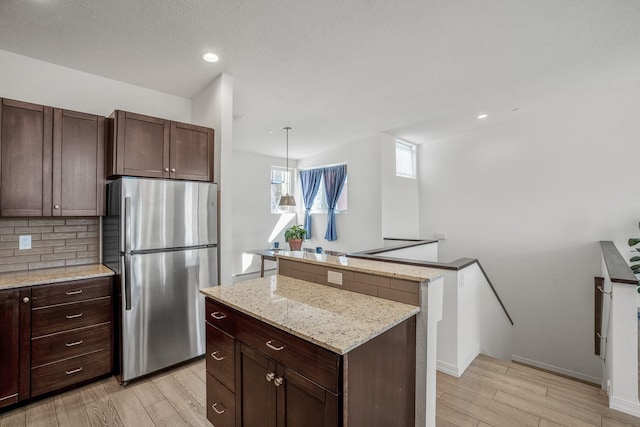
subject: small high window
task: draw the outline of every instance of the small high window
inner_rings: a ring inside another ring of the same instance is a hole
[[[396,140],[396,145],[395,149],[396,157],[396,175],[398,176],[416,179],[416,146],[401,140]]]

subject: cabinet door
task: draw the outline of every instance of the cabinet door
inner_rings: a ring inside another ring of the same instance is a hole
[[[11,290],[0,291],[0,347],[3,351],[0,351],[0,407],[12,404],[29,397],[29,382],[30,360],[29,355],[30,289],[13,289]]]
[[[53,184],[52,191],[53,207],[52,216],[99,216],[104,215],[103,205],[104,193],[104,117],[54,108],[53,165]]]
[[[0,216],[12,216],[16,217],[35,216],[51,216],[51,188],[52,122],[53,112],[52,108],[24,102],[3,99],[0,105],[0,120],[1,124],[0,143]]]
[[[244,427],[276,427],[276,388],[274,384],[274,380],[276,375],[276,367],[274,362],[255,350],[245,345],[241,345],[240,350],[240,368],[241,383],[242,421],[241,425]],[[274,375],[271,377],[267,378],[268,373]]]
[[[157,178],[169,178],[169,134],[170,130],[169,121],[153,117],[122,111],[115,111],[115,130],[114,134],[116,155],[115,174]]]
[[[171,178],[192,180],[213,181],[213,163],[214,133],[213,129],[183,123],[171,122],[170,166]]]
[[[278,427],[335,427],[339,426],[338,413],[338,401],[337,396],[292,370],[280,366],[278,370],[284,372],[279,374],[284,380],[277,389],[278,421]]]

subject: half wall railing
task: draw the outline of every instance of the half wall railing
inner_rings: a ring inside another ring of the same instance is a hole
[[[486,272],[478,260],[471,258],[461,258],[451,262],[438,262],[437,240],[385,239],[385,247],[351,254],[346,256],[445,270],[443,317],[438,326],[438,350],[437,363],[438,369],[446,373],[459,377],[479,353],[511,361],[512,333],[513,321]]]

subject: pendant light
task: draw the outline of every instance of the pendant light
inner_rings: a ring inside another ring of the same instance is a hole
[[[279,204],[280,207],[292,207],[296,206],[295,200],[293,196],[289,195],[289,183],[287,183],[287,190],[284,195],[280,197]],[[286,127],[282,128],[286,131],[286,162],[287,176],[289,176],[288,159],[288,134],[292,127]]]

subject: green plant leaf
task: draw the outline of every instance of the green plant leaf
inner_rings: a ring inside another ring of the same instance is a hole
[[[640,271],[640,264],[636,264],[631,266],[631,270],[635,273],[639,273]]]
[[[631,258],[630,261],[631,262],[636,262],[640,261],[640,256],[635,256]]]
[[[630,238],[628,241],[628,245],[632,247],[633,246],[638,245],[636,244],[640,243],[640,238]]]

